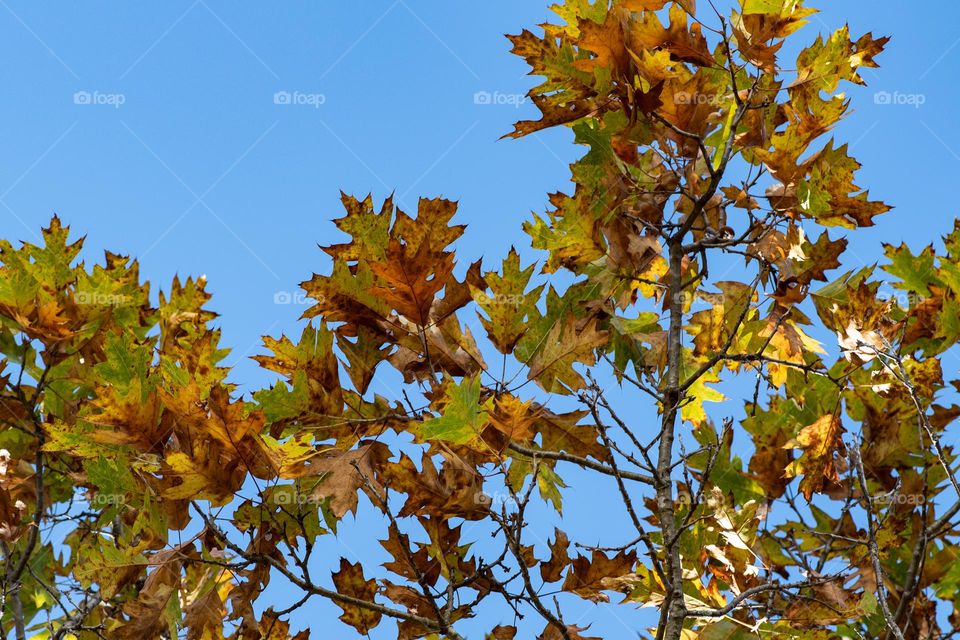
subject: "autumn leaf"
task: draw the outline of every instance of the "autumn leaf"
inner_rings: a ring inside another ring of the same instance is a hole
[[[502,275],[494,272],[488,273],[484,279],[490,288],[491,294],[474,290],[473,298],[488,317],[479,316],[490,340],[501,353],[511,353],[518,340],[526,333],[529,325],[540,318],[540,313],[536,305],[544,288],[543,284],[529,292],[525,292],[535,265],[531,265],[524,269],[520,269],[520,257],[512,248],[502,265]]]
[[[140,640],[144,637],[155,637],[171,631],[175,634],[179,616],[177,600],[180,586],[180,575],[183,565],[178,556],[184,548],[175,548],[154,555],[150,563],[156,567],[147,578],[136,599],[127,603],[124,608],[124,614],[130,619],[114,631],[116,637],[125,640]]]
[[[824,491],[831,483],[839,482],[840,472],[844,466],[842,457],[845,453],[845,447],[842,438],[844,428],[839,418],[833,415],[824,415],[815,422],[801,429],[796,438],[785,444],[784,448],[802,449],[803,453],[797,460],[788,465],[785,472],[788,477],[804,476],[800,484],[800,489],[809,502],[814,493]]]
[[[564,591],[570,592],[595,602],[609,602],[609,596],[602,592],[607,589],[604,584],[604,579],[615,578],[632,573],[637,556],[632,552],[626,553],[622,552],[611,558],[599,551],[594,551],[591,557],[579,556],[572,561],[572,569],[567,575],[562,587]]]
[[[359,563],[353,564],[342,558],[339,571],[332,574],[334,584],[338,593],[346,597],[373,602],[378,591],[376,581],[364,579],[362,567]],[[380,623],[382,616],[380,612],[360,607],[346,601],[336,601],[337,605],[343,610],[340,620],[356,629],[359,634],[366,634]]]
[[[541,576],[544,582],[555,582],[559,580],[563,571],[570,562],[568,551],[569,540],[566,533],[556,528],[555,533],[554,541],[550,543],[551,552],[551,556],[548,562],[540,565]]]
[[[608,337],[606,332],[599,329],[596,321],[591,321],[579,328],[576,318],[568,314],[566,317],[558,320],[533,348],[533,354],[527,362],[529,369],[528,378],[537,382],[546,392],[567,393],[582,388],[585,383],[584,379],[572,366],[577,363],[591,365],[596,361],[594,350],[606,343]]]
[[[422,437],[428,440],[437,439],[459,444],[468,442],[477,436],[487,422],[488,416],[487,412],[481,408],[480,397],[481,386],[479,376],[462,380],[459,384],[447,384],[447,394],[444,402],[442,415],[424,422],[422,426]]]
[[[358,491],[378,491],[379,484],[378,480],[379,470],[386,462],[390,454],[389,449],[380,442],[364,442],[356,449],[349,451],[331,451],[312,458],[304,470],[297,474],[299,477],[314,476],[319,479],[311,493],[317,499],[330,498],[330,511],[337,518],[343,518],[348,512],[356,514],[358,506]]]
[[[538,636],[538,640],[559,640],[567,638],[571,640],[602,640],[598,637],[594,636],[585,636],[580,633],[587,630],[587,627],[582,627],[575,625],[563,625],[565,634],[560,631],[553,623],[547,625],[542,634]]]

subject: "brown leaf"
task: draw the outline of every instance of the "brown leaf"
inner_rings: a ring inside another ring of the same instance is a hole
[[[256,637],[265,640],[309,640],[310,634],[308,630],[301,631],[295,635],[291,636],[289,622],[279,619],[272,608],[265,611],[259,623],[259,635]]]
[[[128,601],[123,607],[123,612],[129,619],[113,631],[112,637],[122,640],[140,640],[159,637],[170,628],[165,614],[168,603],[171,599],[179,596],[181,573],[183,567],[182,554],[190,545],[181,546],[156,553],[149,561],[155,568],[147,577],[135,600]]]
[[[504,137],[519,138],[544,129],[573,122],[582,118],[595,111],[596,107],[593,100],[585,99],[578,99],[567,102],[560,102],[556,98],[534,94],[529,96],[542,114],[541,119],[536,121],[520,121],[514,124],[514,131]]]
[[[672,5],[669,11],[669,27],[664,28],[654,12],[645,13],[642,20],[636,20],[631,23],[628,37],[629,47],[632,51],[654,50],[662,48],[670,52],[673,59],[704,67],[714,67],[716,63],[703,36],[698,22],[694,22],[688,26],[688,16],[686,11],[677,5]]]
[[[26,510],[26,505],[21,501],[15,501],[5,487],[0,486],[0,540],[7,542],[15,542],[23,533],[21,526]]]
[[[788,478],[803,475],[800,485],[800,490],[809,502],[814,493],[823,491],[828,483],[837,483],[843,466],[842,456],[846,453],[842,437],[844,430],[841,420],[836,415],[825,415],[812,424],[803,428],[795,439],[787,443],[783,448],[797,448],[803,450],[803,455],[787,467]]]
[[[364,578],[362,567],[359,563],[353,564],[342,558],[340,564],[340,570],[331,575],[337,592],[343,595],[369,602],[374,604],[378,589],[375,579],[368,580]],[[353,604],[334,600],[335,604],[343,610],[340,620],[356,629],[361,635],[366,634],[380,623],[382,617],[382,613]]]
[[[417,469],[412,460],[403,453],[399,462],[386,465],[382,471],[382,479],[390,489],[408,494],[407,500],[397,515],[401,517],[417,514],[427,515],[440,519],[460,517],[470,520],[480,520],[488,515],[489,507],[483,498],[482,478],[474,469],[445,461],[439,473],[429,454],[425,451],[421,460],[421,470]]]
[[[371,483],[379,492],[381,488],[378,481],[379,471],[386,463],[391,454],[387,446],[379,442],[367,442],[361,444],[358,448],[350,451],[337,451],[312,458],[301,476],[318,476],[322,479],[313,491],[314,498],[330,498],[330,510],[338,518],[342,518],[347,512],[356,514],[358,503],[358,490],[369,491],[367,483]],[[379,502],[373,497],[373,503],[379,507]]]
[[[183,626],[188,629],[187,640],[209,640],[223,637],[223,624],[226,613],[219,589],[214,586],[202,589],[201,593],[189,600],[184,608]],[[217,569],[218,575],[221,570]]]
[[[560,580],[563,571],[571,561],[568,552],[569,541],[566,533],[556,527],[554,541],[550,543],[551,557],[549,561],[540,564],[540,570],[542,579],[546,582],[555,582]]]
[[[591,560],[581,555],[574,559],[572,563],[572,571],[568,573],[562,587],[564,591],[575,593],[581,597],[596,602],[609,602],[609,597],[604,592],[603,579],[608,578],[615,578],[633,572],[637,554],[633,551],[619,553],[610,559],[604,552],[594,550]]]
[[[538,636],[538,640],[564,640],[569,637],[569,640],[602,640],[601,638],[592,636],[589,637],[581,635],[581,631],[586,631],[588,627],[581,627],[574,625],[565,625],[566,636],[564,636],[558,628],[552,624],[548,624],[542,633]]]
[[[513,626],[508,626],[498,625],[492,629],[490,633],[486,635],[486,640],[514,640],[517,633],[517,628]]]
[[[615,11],[608,11],[603,25],[590,20],[581,19],[578,23],[580,33],[579,44],[580,48],[592,52],[595,56],[589,59],[575,61],[574,66],[585,71],[593,71],[599,68],[609,71],[617,77],[627,73],[630,65],[630,56],[624,40],[623,24],[619,13]]]
[[[409,536],[400,532],[396,527],[390,527],[387,539],[380,542],[381,546],[392,555],[393,561],[382,564],[385,569],[410,580],[417,581],[421,575],[427,584],[434,586],[439,578],[440,568],[438,564],[431,561],[425,548],[421,547],[415,550],[412,548]]]

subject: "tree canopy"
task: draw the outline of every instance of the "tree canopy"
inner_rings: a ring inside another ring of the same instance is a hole
[[[421,197],[416,211],[343,194],[342,242],[323,247],[332,266],[301,283],[311,302],[299,336],[266,337],[257,364],[278,377],[273,386],[242,395],[231,378],[205,279],[175,279],[154,298],[134,259],[108,251],[101,263],[81,259],[83,243],[55,216],[37,244],[0,241],[0,590],[3,637],[74,638],[305,639],[311,631],[290,626],[290,613],[326,598],[342,611],[338,621],[316,621],[339,637],[595,640],[570,603],[658,612],[636,635],[664,640],[883,638],[946,638],[957,617],[960,499],[955,452],[941,441],[960,414],[940,360],[960,341],[960,223],[935,247],[878,246],[878,268],[848,258],[846,238],[891,209],[854,182],[860,163],[829,132],[851,110],[846,88],[860,84],[888,38],[851,34],[848,27],[816,36],[804,0],[743,0],[727,15],[704,0],[567,0],[553,7],[556,21],[508,37],[539,83],[528,92],[540,118],[517,123],[509,138],[567,126],[587,152],[571,166],[572,193],[550,193],[548,210],[523,223],[535,253],[502,247],[502,258],[459,264],[453,245],[470,231],[456,221],[456,202]],[[633,533],[624,539],[571,537],[562,516],[569,484],[584,477]],[[364,511],[378,514],[367,534],[390,555],[385,564],[339,559],[338,526]],[[548,542],[531,538],[529,524],[552,510],[559,524]],[[378,376],[403,381],[390,397],[370,391]],[[298,595],[288,602],[271,601],[266,588],[279,582]]]

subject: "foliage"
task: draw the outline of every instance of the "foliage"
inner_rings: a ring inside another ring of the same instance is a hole
[[[960,584],[955,548],[960,500],[953,451],[940,441],[960,409],[942,404],[948,389],[940,360],[960,339],[960,223],[941,250],[886,246],[886,277],[872,267],[844,272],[845,237],[890,209],[854,184],[859,163],[827,133],[849,112],[844,86],[858,85],[887,40],[840,29],[782,60],[814,11],[801,0],[745,0],[727,17],[687,0],[568,0],[554,7],[559,22],[512,36],[513,49],[543,81],[529,92],[541,117],[516,124],[513,138],[564,125],[588,151],[571,167],[575,191],[550,195],[550,209],[524,225],[534,247],[546,253],[539,270],[511,249],[498,268],[458,267],[452,246],[464,233],[452,201],[421,198],[416,214],[345,195],[338,227],[350,239],[324,248],[333,266],[301,284],[312,301],[300,338],[266,337],[258,365],[280,377],[275,385],[242,398],[229,378],[204,279],[174,280],[155,305],[133,259],[107,252],[103,265],[79,262],[82,244],[54,217],[39,246],[0,244],[0,527],[4,635],[63,638],[307,638],[289,628],[288,613],[316,596],[341,608],[340,621],[359,635],[394,627],[398,638],[460,638],[468,618],[483,621],[487,638],[589,639],[568,608],[572,599],[656,607],[660,620],[649,633],[657,638],[939,638]],[[602,498],[637,531],[630,540],[576,540],[559,527],[547,546],[530,538],[528,525],[544,505],[562,514],[567,483],[587,476],[608,491]],[[381,514],[378,540],[391,559],[380,567],[341,559],[330,576],[316,572],[316,558],[337,557],[339,523],[365,510]],[[284,611],[266,608],[265,587],[279,581],[303,596]],[[391,369],[403,377],[403,395],[386,398],[369,391]],[[709,405],[749,388],[743,406]],[[655,408],[656,422],[628,407]],[[484,335],[473,335],[468,325],[477,315]]]

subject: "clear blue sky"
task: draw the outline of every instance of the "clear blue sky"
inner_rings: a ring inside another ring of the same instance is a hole
[[[316,246],[338,240],[329,218],[340,216],[338,190],[380,198],[393,191],[412,206],[419,194],[460,200],[460,220],[470,226],[458,249],[461,265],[483,254],[496,258],[512,244],[529,247],[519,224],[533,211],[543,212],[548,191],[567,188],[567,163],[580,153],[563,130],[516,141],[498,140],[518,118],[534,115],[532,104],[474,104],[475,92],[500,92],[504,102],[532,86],[523,61],[509,54],[505,33],[536,25],[548,17],[547,0],[494,0],[478,5],[418,0],[368,0],[356,3],[299,2],[239,4],[215,1],[53,3],[0,0],[0,81],[6,94],[0,104],[0,237],[31,240],[54,211],[88,239],[89,257],[106,248],[140,257],[144,275],[160,287],[175,274],[207,274],[228,345],[235,348],[239,380],[257,385],[257,368],[238,357],[256,347],[260,334],[294,330],[302,305],[274,306],[275,293],[287,291],[327,264]],[[866,71],[872,86],[853,90],[856,111],[838,130],[864,164],[860,182],[898,209],[854,242],[854,252],[872,263],[879,241],[922,243],[950,228],[956,211],[955,184],[960,165],[960,130],[954,123],[960,64],[960,35],[954,27],[960,8],[944,2],[934,15],[891,1],[863,4],[834,1],[806,30],[834,28],[849,20],[853,33],[870,30],[895,36],[877,72]],[[875,90],[924,95],[923,106],[873,104]],[[274,93],[283,91],[320,104],[274,104]],[[75,104],[76,92],[88,92],[92,100],[123,104]]]
[[[364,0],[360,2],[227,3],[220,0],[62,3],[0,0],[0,86],[0,237],[33,240],[54,211],[88,239],[88,260],[99,260],[104,248],[140,257],[144,276],[163,289],[174,275],[207,275],[242,390],[256,389],[268,380],[246,357],[257,351],[261,334],[299,333],[297,283],[328,266],[317,246],[340,240],[329,220],[340,215],[339,190],[381,198],[392,191],[412,210],[419,194],[460,200],[460,221],[470,225],[457,250],[461,266],[485,253],[493,266],[512,243],[534,258],[520,224],[532,211],[543,212],[548,192],[568,187],[568,163],[579,154],[567,132],[547,132],[519,141],[497,141],[517,119],[534,116],[533,106],[513,104],[534,82],[503,36],[545,21],[547,0],[493,0],[474,4],[421,0]],[[879,242],[925,244],[952,228],[960,163],[960,129],[955,125],[960,67],[960,5],[854,1],[833,1],[805,30],[807,37],[849,22],[854,34],[870,31],[894,36],[877,72],[867,71],[869,88],[851,88],[856,112],[836,131],[864,164],[859,183],[897,208],[852,241],[851,252],[866,264],[881,260]],[[623,638],[620,623],[597,616],[592,632]],[[875,104],[878,90],[894,95],[892,104]],[[476,104],[475,93],[488,92],[494,104]],[[332,610],[317,604],[316,615],[326,618]],[[594,505],[593,517],[602,517],[603,505]]]

